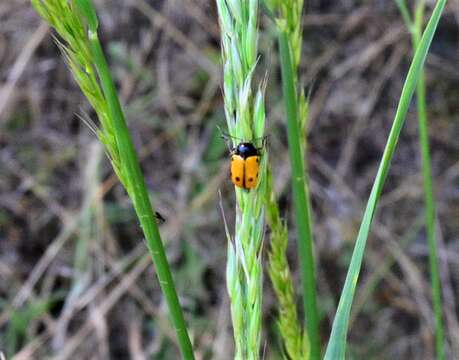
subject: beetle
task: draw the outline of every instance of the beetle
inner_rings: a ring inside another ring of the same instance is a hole
[[[262,151],[266,144],[267,136],[260,137],[252,141],[252,142],[241,139],[224,132],[218,127],[220,131],[222,139],[224,139],[227,143],[231,157],[230,176],[232,183],[236,186],[247,190],[251,190],[257,186],[259,179],[259,174]],[[238,140],[239,142],[236,146],[232,147],[229,144],[229,137]],[[258,148],[254,143],[258,140],[262,140],[262,147]]]
[[[255,188],[258,184],[261,153],[261,149],[257,148],[252,142],[241,142],[231,150],[231,166],[230,175],[232,183],[236,186],[248,190]]]

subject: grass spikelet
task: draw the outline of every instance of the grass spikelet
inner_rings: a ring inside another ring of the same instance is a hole
[[[234,240],[228,243],[227,277],[235,342],[235,359],[259,359],[261,331],[262,281],[263,280],[261,256],[264,230],[264,195],[266,183],[266,172],[267,154],[263,149],[259,175],[259,182],[256,188],[249,191],[235,187],[236,197],[236,219]],[[254,93],[252,80],[257,58],[257,36],[258,0],[245,1],[239,0],[217,0],[221,33],[225,110],[227,125],[234,147],[241,140],[252,142],[258,147],[262,147],[265,123],[264,96],[264,84],[260,84]]]
[[[99,121],[99,126],[96,130],[96,134],[104,145],[115,172],[130,197],[145,236],[147,246],[155,266],[160,285],[171,315],[171,320],[176,331],[178,343],[184,359],[194,359],[191,343],[186,328],[182,312],[156,221],[155,213],[151,203],[137,156],[116,91],[110,71],[97,34],[98,22],[95,9],[90,0],[31,0],[32,4],[37,11],[57,32],[61,40],[57,40],[75,80],[97,114]]]
[[[278,301],[279,313],[278,322],[278,326],[283,342],[286,354],[292,359],[309,359],[310,346],[307,334],[305,334],[298,319],[293,282],[286,254],[288,243],[288,230],[285,222],[281,220],[279,210],[273,189],[271,172],[268,169],[267,180],[267,197],[266,214],[267,222],[271,230],[270,239],[270,248],[268,266],[269,275]]]
[[[75,80],[97,115],[99,122],[96,133],[100,140],[104,145],[112,163],[114,170],[125,188],[130,191],[129,185],[126,178],[123,173],[115,138],[112,122],[109,117],[109,108],[98,79],[93,57],[91,53],[89,42],[86,32],[86,27],[83,19],[74,1],[60,0],[31,0],[32,4],[42,18],[52,26],[58,34],[60,38],[54,38],[60,49]]]

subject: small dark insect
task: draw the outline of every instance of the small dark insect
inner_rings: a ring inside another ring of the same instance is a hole
[[[165,222],[166,221],[164,217],[158,212],[155,212],[155,216],[157,220],[158,223],[161,224]]]

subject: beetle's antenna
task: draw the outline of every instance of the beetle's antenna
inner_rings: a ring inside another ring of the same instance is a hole
[[[230,135],[223,132],[221,128],[217,125],[217,127],[220,132],[220,136],[225,142],[228,148],[228,151],[231,153],[233,150],[233,148],[229,142],[229,139]]]
[[[217,125],[217,127],[221,134],[221,136],[223,139],[232,138],[242,142],[245,141],[241,138],[239,138],[228,133],[223,131],[220,127],[220,126]]]

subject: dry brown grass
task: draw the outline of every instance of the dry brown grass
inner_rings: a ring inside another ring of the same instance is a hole
[[[13,334],[15,359],[59,358],[106,359],[177,358],[178,353],[153,271],[127,198],[111,174],[110,167],[88,128],[75,116],[90,109],[71,78],[50,35],[26,0],[12,0],[0,2],[0,350],[10,348]],[[109,50],[113,68],[146,174],[154,174],[155,182],[149,185],[160,212],[168,219],[162,228],[178,289],[195,342],[197,358],[230,359],[232,342],[229,311],[224,282],[226,243],[216,192],[221,188],[228,221],[232,221],[232,188],[227,178],[226,146],[219,141],[215,125],[223,125],[217,18],[213,2],[198,0],[171,1],[115,0],[99,4],[104,46]],[[320,302],[324,315],[322,326],[325,343],[360,218],[392,118],[409,57],[410,41],[395,4],[374,0],[363,5],[357,2],[310,2],[307,6],[301,73],[304,83],[314,81],[310,120],[310,162]],[[349,349],[359,358],[392,359],[431,359],[433,352],[432,322],[425,236],[418,224],[422,213],[422,182],[419,166],[416,117],[412,111],[404,130],[374,226],[354,310],[361,310],[352,323]],[[458,99],[459,93],[459,7],[451,1],[427,62],[428,109],[431,122],[432,156],[442,245],[440,251],[449,359],[459,352],[459,330],[455,300],[459,283],[459,190]],[[271,35],[266,31],[260,42],[262,67],[270,66],[267,94],[269,144],[277,188],[285,214],[291,214],[285,131],[281,124],[280,85]],[[272,331],[265,332],[267,358],[277,358],[277,342]],[[264,303],[264,323],[274,323],[274,303],[269,293]],[[75,261],[76,249],[83,249],[83,261]],[[16,323],[25,317],[25,334]],[[293,269],[297,269],[295,252],[291,254]],[[359,341],[363,333],[374,342]]]

